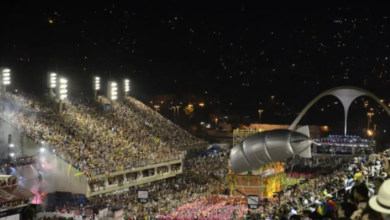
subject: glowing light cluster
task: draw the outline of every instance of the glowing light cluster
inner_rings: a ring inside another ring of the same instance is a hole
[[[12,82],[11,81],[10,75],[11,73],[10,69],[3,69],[2,72],[2,81],[3,85],[8,85]]]
[[[124,81],[124,85],[125,93],[128,93],[130,90],[130,80],[129,79],[125,79]]]
[[[50,88],[56,88],[57,84],[57,74],[55,73],[51,73],[50,76],[50,81],[49,85],[50,83]]]
[[[118,97],[118,90],[117,83],[115,82],[111,82],[111,100],[116,100]]]
[[[67,82],[69,81],[65,80],[67,79],[61,78],[59,80],[59,97],[61,100],[65,100],[63,99],[67,98],[67,92],[68,94],[67,86]]]
[[[100,90],[100,77],[95,77],[95,81],[94,86],[95,86],[95,90]]]

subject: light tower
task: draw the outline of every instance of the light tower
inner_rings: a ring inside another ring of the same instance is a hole
[[[124,82],[124,94],[125,98],[128,97],[130,90],[130,81],[129,79],[125,79]]]
[[[62,112],[63,104],[63,100],[67,98],[68,91],[67,88],[68,83],[67,79],[63,78],[58,78],[57,87],[57,97],[59,100],[59,112]]]
[[[107,95],[108,93],[108,99],[112,101],[113,101],[117,100],[118,96],[118,87],[117,83],[113,81],[109,81],[108,84],[108,90]]]
[[[94,77],[94,99],[97,99],[97,95],[99,89],[100,91],[100,77]]]
[[[57,74],[55,73],[48,73],[48,81],[49,93],[50,97],[53,97],[53,88],[54,90],[57,86]]]
[[[2,79],[1,77],[2,94],[4,95],[6,91],[6,86],[10,84],[11,82],[11,70],[8,68],[2,68],[1,70],[2,74],[1,75]]]

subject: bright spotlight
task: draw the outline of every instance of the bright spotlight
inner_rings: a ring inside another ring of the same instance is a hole
[[[95,77],[94,85],[95,85],[94,89],[96,90],[100,90],[100,77]]]
[[[117,83],[115,82],[110,81],[109,83],[108,81],[108,91],[109,99],[113,101],[116,100],[117,100],[118,96],[118,90]]]
[[[14,153],[10,153],[10,156],[13,157],[14,157],[15,154]]]
[[[12,143],[8,146],[12,148],[13,146],[14,148],[14,143],[13,145]]]
[[[42,154],[45,150],[46,149],[42,147],[41,149],[40,147],[40,151]]]
[[[57,84],[57,74],[55,73],[50,73],[49,78],[49,87],[52,88],[56,88]]]
[[[2,84],[5,85],[9,85],[11,82],[11,76],[10,78],[11,70],[6,68],[2,70]]]
[[[63,99],[67,98],[67,94],[68,92],[67,87],[67,83],[68,83],[67,79],[63,78],[60,78],[58,82],[58,84],[57,93],[59,97],[57,97],[61,100],[65,100]]]
[[[124,89],[125,95],[129,95],[128,94],[130,91],[130,80],[129,79],[125,79],[124,82]]]

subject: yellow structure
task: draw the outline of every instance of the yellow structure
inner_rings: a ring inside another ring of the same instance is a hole
[[[261,129],[237,129],[233,130],[233,146],[241,142],[245,139],[253,135],[262,131]]]
[[[231,195],[241,195],[235,191],[236,189],[247,195],[257,195],[260,197],[264,197],[273,198],[274,192],[278,191],[283,190],[286,184],[286,175],[284,171],[284,163],[280,162],[268,164],[262,167],[258,170],[253,170],[251,174],[234,174],[229,168],[229,176],[231,183]]]

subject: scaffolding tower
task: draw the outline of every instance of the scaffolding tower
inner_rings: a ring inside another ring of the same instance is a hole
[[[264,131],[261,129],[237,129],[233,130],[233,146],[241,142],[245,139],[255,134]]]

